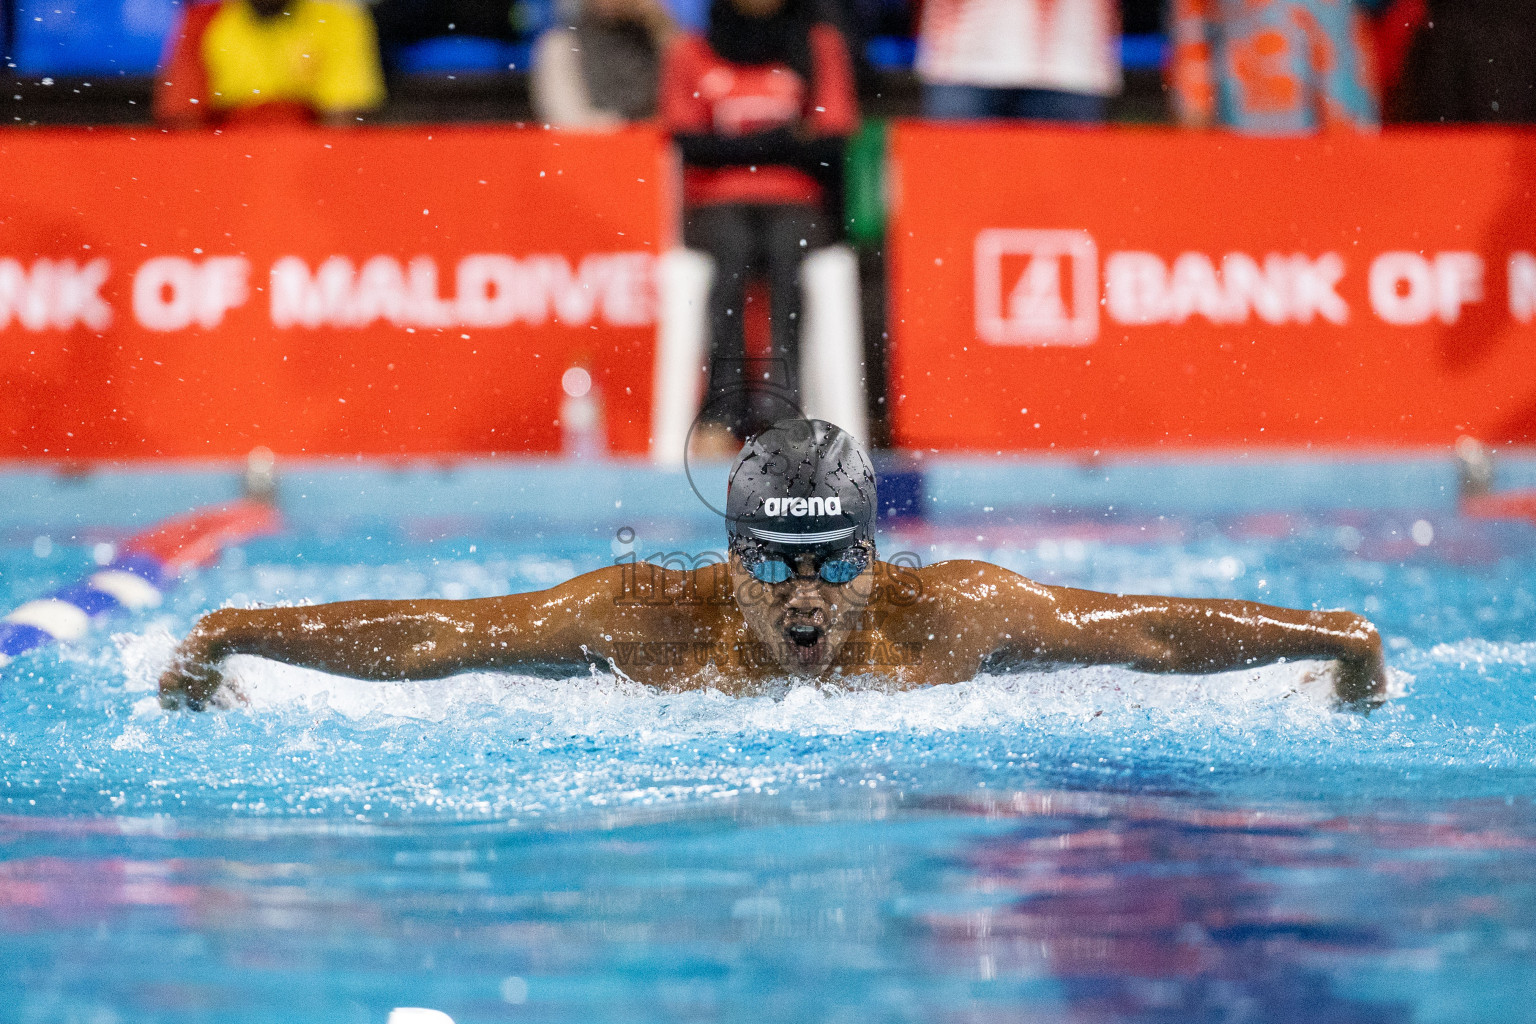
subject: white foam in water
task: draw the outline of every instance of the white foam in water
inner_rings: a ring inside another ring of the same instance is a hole
[[[158,690],[158,679],[170,660],[179,642],[167,625],[157,625],[140,634],[124,633],[111,636],[122,662],[125,680],[124,689],[131,693],[151,693],[133,703],[132,715],[140,718],[160,711],[159,699],[152,693]]]
[[[1528,667],[1536,664],[1536,643],[1526,642],[1498,642],[1476,639],[1470,639],[1451,643],[1436,644],[1427,651],[1426,656],[1432,662],[1454,665],[1460,668],[1481,671],[1491,665]]]
[[[470,672],[439,680],[392,682],[355,680],[248,656],[235,656],[225,664],[227,706],[251,713],[302,710],[311,714],[331,712],[357,723],[385,724],[403,719],[438,722],[490,712],[566,735],[620,735],[669,742],[694,736],[741,732],[783,732],[819,735],[896,731],[921,733],[1002,728],[1027,720],[1086,721],[1106,712],[1129,708],[1192,712],[1199,718],[1278,712],[1292,722],[1331,717],[1335,667],[1329,662],[1302,661],[1209,675],[1154,675],[1114,666],[1078,667],[983,676],[960,684],[895,691],[872,680],[816,685],[787,683],[771,692],[737,698],[712,690],[664,693],[607,672],[556,680],[499,672]],[[118,636],[129,691],[152,690],[175,645],[169,632]],[[1404,692],[1412,677],[1392,669],[1394,697]],[[153,697],[140,701],[143,711],[159,707]]]

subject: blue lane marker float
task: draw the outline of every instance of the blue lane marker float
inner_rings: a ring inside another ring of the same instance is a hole
[[[281,530],[281,516],[271,504],[244,499],[227,505],[209,506],[167,520],[128,540],[121,555],[84,579],[20,606],[0,620],[0,669],[18,657],[51,643],[76,640],[86,635],[96,622],[120,612],[134,613],[157,607],[186,570],[213,562],[226,547]]]

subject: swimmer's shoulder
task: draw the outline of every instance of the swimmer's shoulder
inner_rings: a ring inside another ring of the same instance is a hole
[[[908,570],[916,575],[925,598],[956,607],[996,599],[1017,599],[1021,597],[1048,598],[1051,588],[1013,571],[986,561],[970,559],[956,559],[932,563],[917,570]]]
[[[907,588],[889,587],[879,620],[886,635],[894,640],[917,639],[924,650],[921,676],[929,683],[971,678],[989,658],[1023,638],[1034,638],[1033,625],[1044,605],[1050,603],[1049,589],[1015,572],[984,561],[966,559],[934,563],[921,568],[893,567],[913,584]]]
[[[959,559],[933,563],[920,569],[907,570],[917,585],[907,592],[917,598],[908,602],[911,612],[946,630],[960,627],[1002,635],[1053,606],[1057,599],[1052,588],[1006,568],[980,560]]]

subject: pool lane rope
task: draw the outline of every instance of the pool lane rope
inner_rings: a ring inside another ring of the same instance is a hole
[[[121,611],[136,612],[157,607],[185,571],[212,563],[226,547],[278,532],[282,525],[279,511],[270,504],[247,499],[228,504],[207,506],[163,521],[128,540],[111,562],[86,578],[42,598],[27,602],[0,620],[0,668],[17,657],[54,642],[75,640],[85,635],[96,622]]]

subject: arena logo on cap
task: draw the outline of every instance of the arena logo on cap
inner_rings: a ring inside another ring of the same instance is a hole
[[[805,498],[801,497],[765,498],[763,505],[763,514],[769,516],[833,516],[842,514],[840,497],[832,496],[825,498],[819,497]]]

